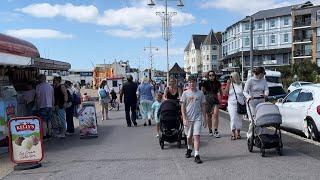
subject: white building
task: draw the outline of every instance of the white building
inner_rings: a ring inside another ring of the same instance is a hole
[[[221,58],[221,34],[220,32],[216,33],[214,33],[212,29],[208,35],[192,35],[192,37],[184,51],[184,70],[189,74],[195,74],[209,71],[210,70],[218,70],[219,65],[219,61]]]
[[[253,47],[254,51],[253,53],[254,57],[253,64],[255,66],[262,66],[269,67],[287,65],[290,63],[291,59],[292,33],[291,6],[287,6],[287,7],[265,10],[260,11],[252,15],[254,27],[253,34]],[[231,70],[236,69],[241,61],[242,55],[244,59],[244,67],[250,67],[250,18],[248,17],[226,28],[222,35],[222,43],[223,67]]]

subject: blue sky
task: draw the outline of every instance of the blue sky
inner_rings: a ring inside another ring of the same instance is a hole
[[[22,38],[36,45],[40,53],[41,57],[70,62],[73,69],[92,69],[91,61],[96,64],[105,62],[107,63],[117,60],[129,60],[131,66],[138,67],[140,61],[140,67],[143,68],[149,67],[148,54],[144,49],[152,40],[152,45],[159,48],[159,51],[154,53],[154,65],[157,69],[166,70],[165,42],[161,36],[161,24],[160,17],[154,13],[158,11],[163,11],[163,0],[154,0],[156,4],[155,8],[150,8],[146,5],[149,0],[28,0],[0,0],[0,32]],[[169,43],[170,64],[171,66],[177,61],[179,65],[183,66],[183,51],[191,37],[192,34],[208,34],[211,28],[216,32],[222,31],[228,26],[248,15],[262,9],[285,6],[302,2],[298,0],[270,0],[266,1],[258,0],[184,0],[185,7],[180,10],[177,6],[177,1],[172,1],[169,3],[170,11],[176,11],[177,15],[173,17],[173,36]],[[320,0],[312,1],[318,3]]]

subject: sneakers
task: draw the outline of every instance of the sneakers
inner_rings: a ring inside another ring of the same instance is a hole
[[[198,155],[196,156],[195,157],[195,161],[197,164],[201,164],[202,162],[202,160],[201,160],[199,155]]]
[[[186,158],[190,158],[191,156],[192,150],[191,149],[187,149],[187,151],[185,155]]]
[[[218,131],[215,131],[213,134],[216,138],[220,138],[220,135]]]
[[[209,131],[209,135],[208,133],[209,136],[213,136],[213,132],[211,128]]]
[[[159,134],[158,134],[154,137],[159,138]]]

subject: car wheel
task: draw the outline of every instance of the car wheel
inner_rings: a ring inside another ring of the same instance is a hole
[[[312,121],[314,120],[307,120],[307,138],[314,140],[319,140],[319,135],[318,130],[314,122]]]

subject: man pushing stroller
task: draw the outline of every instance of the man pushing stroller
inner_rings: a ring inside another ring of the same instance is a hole
[[[201,161],[199,154],[200,140],[200,134],[203,120],[206,120],[205,111],[205,97],[202,91],[201,91],[196,88],[197,82],[196,77],[190,76],[188,81],[189,83],[189,89],[183,92],[181,99],[181,103],[182,103],[181,109],[185,133],[187,136],[187,147],[186,158],[190,158],[191,157],[192,149],[192,142],[194,143],[194,147],[195,151],[194,155],[195,159],[195,162],[199,164],[202,163],[202,159]]]

